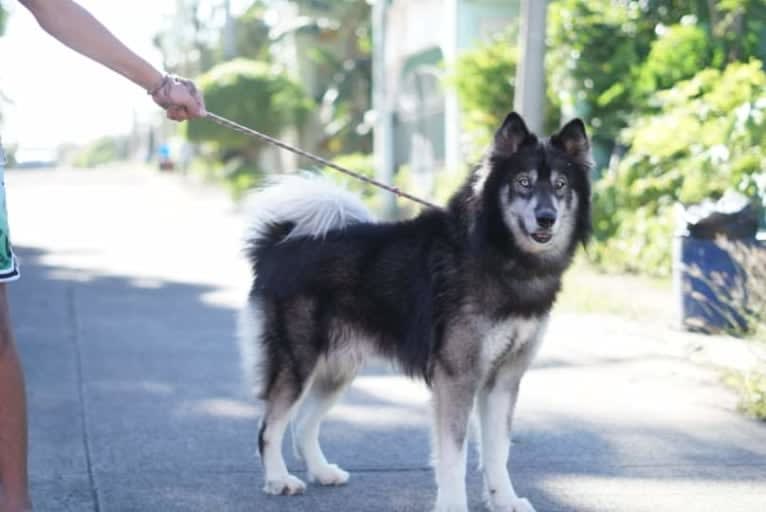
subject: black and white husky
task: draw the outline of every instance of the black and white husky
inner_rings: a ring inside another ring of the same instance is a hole
[[[590,233],[590,147],[583,123],[575,119],[547,139],[539,140],[515,112],[506,117],[483,161],[443,209],[430,209],[407,221],[379,224],[356,197],[319,179],[292,178],[255,195],[256,212],[248,252],[255,278],[242,320],[242,341],[252,355],[259,396],[265,403],[258,443],[265,470],[265,493],[291,495],[305,491],[305,483],[289,473],[282,455],[283,435],[292,420],[298,449],[306,464],[310,479],[326,486],[347,483],[350,474],[326,460],[319,443],[320,422],[369,356],[381,356],[395,362],[406,374],[424,379],[433,394],[435,475],[438,488],[435,511],[467,511],[465,473],[467,425],[474,406],[480,422],[481,456],[487,502],[492,511],[527,512],[534,508],[514,491],[507,468],[511,422],[521,378],[536,353],[565,271],[579,243],[584,242]]]

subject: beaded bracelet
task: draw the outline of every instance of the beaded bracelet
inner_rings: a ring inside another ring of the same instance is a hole
[[[147,94],[151,96],[154,96],[164,88],[172,79],[172,78],[169,74],[165,74],[163,77],[161,82],[155,88],[151,90],[147,90]]]

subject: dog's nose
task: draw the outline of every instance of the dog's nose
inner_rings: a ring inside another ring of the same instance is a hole
[[[556,220],[556,212],[551,209],[543,209],[536,212],[536,219],[539,226],[544,229],[548,229],[552,227]]]

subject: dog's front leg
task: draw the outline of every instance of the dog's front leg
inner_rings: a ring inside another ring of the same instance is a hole
[[[492,512],[535,512],[528,500],[517,497],[508,472],[507,461],[509,456],[512,419],[518,395],[521,378],[526,368],[526,361],[514,363],[505,368],[500,369],[496,376],[479,391],[477,405],[481,426],[481,455],[485,484],[485,499]]]
[[[466,466],[466,441],[468,420],[472,409],[476,387],[476,380],[471,376],[463,376],[447,375],[445,371],[436,370],[433,381],[434,415],[434,443],[435,473],[438,492],[434,512],[467,512],[467,500],[465,484]]]

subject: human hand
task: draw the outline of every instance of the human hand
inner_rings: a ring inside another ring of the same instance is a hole
[[[194,118],[203,117],[207,115],[202,95],[192,81],[178,77],[166,75],[160,84],[149,93],[157,104],[166,110],[166,114],[169,119],[177,121],[184,121]]]

